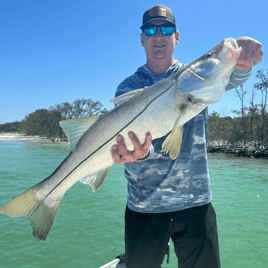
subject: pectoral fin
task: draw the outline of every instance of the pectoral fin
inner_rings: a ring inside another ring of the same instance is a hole
[[[84,184],[88,184],[93,188],[93,192],[95,192],[103,183],[107,176],[109,172],[111,167],[108,167],[108,168],[101,170],[93,174],[91,174],[87,176],[80,180],[80,182]]]
[[[181,117],[185,114],[187,106],[186,104],[181,104],[179,107],[180,114],[177,119],[172,130],[172,131],[165,140],[162,145],[162,150],[163,148],[165,153],[169,153],[170,157],[174,160],[176,159],[179,153],[181,145],[183,134],[183,126],[180,126],[180,121]]]
[[[176,159],[179,153],[181,145],[183,134],[183,127],[176,127],[176,128],[172,130],[172,131],[165,140],[162,145],[162,150],[163,148],[165,153],[169,153],[170,157],[174,160]]]

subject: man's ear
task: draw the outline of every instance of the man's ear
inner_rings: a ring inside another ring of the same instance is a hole
[[[179,34],[178,30],[175,34],[175,45],[177,45],[179,41]]]
[[[141,43],[144,48],[143,38],[143,34],[140,34]]]

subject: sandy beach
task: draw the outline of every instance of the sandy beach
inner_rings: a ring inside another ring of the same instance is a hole
[[[57,139],[53,140],[55,141],[50,140],[45,137],[35,136],[29,136],[23,135],[19,133],[0,133],[0,139],[18,139],[22,141],[29,142],[46,143],[67,143],[67,141],[60,141]]]

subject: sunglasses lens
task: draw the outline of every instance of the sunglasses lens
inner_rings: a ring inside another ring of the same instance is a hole
[[[159,26],[157,27],[154,27],[146,29],[143,30],[143,33],[148,36],[152,36],[156,34],[157,28],[160,27],[158,28],[161,28],[161,31],[163,35],[172,35],[174,32],[174,27],[162,27]]]
[[[145,29],[143,31],[145,35],[150,36],[154,35],[156,33],[157,27],[151,27],[153,28]]]
[[[163,35],[170,35],[174,33],[174,28],[172,27],[161,27],[161,31]]]

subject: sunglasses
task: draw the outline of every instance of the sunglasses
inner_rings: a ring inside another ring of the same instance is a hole
[[[143,33],[147,36],[152,36],[156,34],[157,30],[157,28],[160,28],[162,34],[165,35],[172,35],[175,31],[174,27],[168,27],[158,26],[154,26],[156,27],[152,27],[147,29],[143,29]]]

